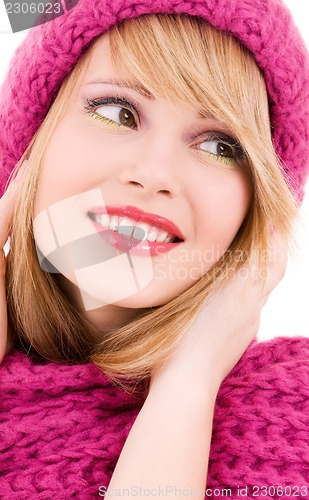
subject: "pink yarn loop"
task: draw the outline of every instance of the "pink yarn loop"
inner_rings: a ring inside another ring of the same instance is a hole
[[[21,499],[77,498],[84,500],[98,498],[99,487],[107,487],[124,443],[145,398],[135,398],[112,384],[104,373],[92,364],[68,365],[53,363],[39,364],[15,349],[8,355],[0,366],[1,394],[0,419],[1,452],[0,497],[8,500]],[[247,487],[252,494],[253,486],[269,488],[260,491],[260,497],[273,500],[292,498],[293,494],[275,494],[272,487],[293,487],[295,496],[309,499],[309,339],[302,337],[282,337],[266,342],[253,341],[238,363],[222,384],[216,399],[207,486],[210,490],[231,488],[233,494],[229,498],[241,498],[237,493],[237,487]],[[308,495],[300,495],[295,488],[307,485]],[[213,494],[206,498],[227,498]],[[255,498],[249,494],[244,498]]]

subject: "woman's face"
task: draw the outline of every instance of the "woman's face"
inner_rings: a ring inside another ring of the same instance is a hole
[[[120,314],[129,308],[145,308],[164,304],[186,290],[204,275],[229,247],[244,219],[249,207],[251,196],[249,176],[241,163],[242,151],[227,126],[210,116],[199,116],[199,110],[179,103],[154,98],[134,80],[134,74],[125,76],[131,83],[124,86],[122,76],[111,65],[108,37],[106,35],[97,40],[89,66],[65,114],[57,126],[46,149],[35,204],[34,233],[37,246],[65,278],[68,288],[80,291],[86,312],[112,303]]]

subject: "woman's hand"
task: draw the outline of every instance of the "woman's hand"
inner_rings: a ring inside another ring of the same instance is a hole
[[[264,289],[257,269],[245,268],[206,301],[179,344],[167,361],[155,370],[152,377],[148,396],[133,425],[120,456],[105,496],[113,495],[115,490],[139,486],[140,492],[139,499],[149,498],[149,491],[154,491],[153,495],[157,495],[158,487],[165,494],[170,493],[174,496],[185,494],[191,489],[196,500],[204,500],[205,492],[215,400],[218,390],[222,381],[235,365],[258,331],[261,310],[270,293],[283,277],[287,261],[287,249],[279,235],[275,232],[272,236],[269,270]],[[123,498],[129,498],[128,493],[123,493]]]
[[[17,189],[23,172],[26,161],[25,161],[20,169],[16,178],[10,182],[9,186],[5,193],[0,200],[0,362],[2,362],[4,355],[8,353],[11,347],[10,344],[11,339],[8,330],[7,305],[6,296],[5,278],[6,270],[6,257],[3,249],[9,237],[16,200]]]
[[[170,357],[153,375],[151,382],[151,387],[161,373],[184,372],[200,381],[213,389],[215,395],[222,381],[233,368],[256,335],[259,328],[261,311],[271,292],[284,276],[288,259],[288,253],[287,246],[277,231],[271,233],[269,252],[269,264],[268,271],[264,286],[261,278],[261,271],[256,262],[254,267],[245,266],[206,301],[178,346]]]

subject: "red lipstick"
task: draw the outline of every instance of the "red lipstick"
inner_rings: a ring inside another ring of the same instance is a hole
[[[104,206],[91,208],[87,213],[97,231],[99,232],[106,242],[116,247],[120,252],[129,252],[134,255],[143,256],[154,256],[168,251],[174,248],[181,243],[184,239],[180,230],[173,222],[166,218],[158,215],[146,212],[133,206],[114,205]],[[139,240],[135,238],[122,235],[117,232],[103,226],[93,219],[93,215],[107,214],[110,216],[126,217],[140,223],[145,223],[154,228],[170,233],[176,237],[176,241],[167,243],[165,242],[150,242],[146,240]]]
[[[115,215],[121,217],[127,217],[141,223],[143,222],[156,227],[159,229],[164,230],[176,236],[179,240],[185,240],[180,230],[173,222],[166,218],[162,216],[151,213],[146,212],[138,208],[133,206],[121,205],[109,205],[105,207],[94,207],[88,211],[95,214],[102,214],[106,213],[110,216]]]

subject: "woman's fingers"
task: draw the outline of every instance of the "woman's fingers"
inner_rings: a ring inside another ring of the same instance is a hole
[[[267,259],[269,264],[266,269],[259,265],[259,259],[249,262],[208,299],[205,302],[195,317],[193,322],[176,348],[174,353],[166,364],[177,370],[184,366],[196,373],[200,373],[202,378],[213,382],[215,386],[222,381],[235,365],[258,332],[261,311],[272,291],[278,284],[284,276],[287,263],[288,248],[284,240],[279,233],[273,233],[270,238]],[[264,281],[263,271],[267,273]]]
[[[0,249],[4,249],[3,248],[7,241],[9,236],[14,210],[16,195],[18,185],[23,173],[27,160],[25,160],[17,175],[15,179],[11,181],[6,191],[0,200]]]
[[[17,189],[24,170],[26,161],[25,161],[19,171],[15,179],[11,181],[6,191],[0,200],[0,364],[4,356],[9,352],[11,339],[9,337],[7,311],[7,302],[5,285],[6,263],[6,257],[3,248],[9,237],[16,200]]]
[[[288,245],[282,237],[279,232],[273,232],[270,239],[269,258],[269,271],[266,280],[265,288],[265,292],[269,294],[279,283],[285,275],[286,270],[288,262]]]
[[[3,196],[0,200],[0,278],[4,279],[6,270],[6,260],[5,253],[3,248],[8,240],[13,213],[14,207],[14,195],[16,191],[16,181],[13,181]]]

